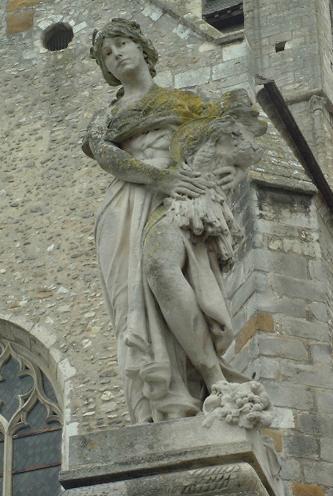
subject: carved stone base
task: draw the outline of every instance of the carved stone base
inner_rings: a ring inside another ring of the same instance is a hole
[[[269,496],[257,475],[254,469],[249,464],[243,463],[238,464],[220,465],[150,477],[145,477],[137,479],[105,484],[96,485],[89,487],[73,489],[65,492],[66,496],[165,496],[180,496],[184,495],[193,496],[245,496]]]
[[[276,473],[276,466],[271,452],[264,446],[258,433],[217,421],[208,429],[202,426],[203,416],[192,418],[146,425],[140,425],[73,437],[70,441],[69,470],[62,473],[62,483],[66,490],[66,496],[176,496],[184,495],[206,496],[284,496],[283,487]]]

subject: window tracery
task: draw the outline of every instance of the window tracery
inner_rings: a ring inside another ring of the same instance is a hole
[[[32,360],[18,351],[14,344],[0,339],[0,496],[19,496],[29,494],[36,496],[44,496],[48,493],[54,495],[59,493],[60,489],[58,478],[61,461],[61,411],[58,405],[53,388],[46,376]]]

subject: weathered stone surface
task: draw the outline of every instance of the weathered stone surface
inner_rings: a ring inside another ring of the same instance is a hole
[[[297,429],[306,434],[310,434],[314,436],[327,438],[331,439],[333,436],[333,415],[323,413],[322,415],[318,414],[301,413],[296,416],[296,425]]]
[[[208,67],[203,70],[199,71],[193,70],[187,71],[183,73],[176,74],[175,79],[175,87],[178,88],[191,87],[207,83],[210,79],[210,68]]]
[[[317,399],[319,412],[322,413],[326,412],[328,413],[332,413],[333,409],[333,397],[331,392],[329,391],[319,391],[315,394],[317,394]]]
[[[327,343],[329,340],[329,328],[327,323],[323,323],[312,321],[308,321],[301,319],[294,318],[283,315],[284,316],[280,315],[276,317],[276,330],[281,334],[285,334],[289,336],[293,336],[298,338],[302,338],[310,342],[318,342]]]
[[[237,354],[258,331],[265,332],[274,332],[273,316],[268,313],[258,312],[255,316],[248,320],[244,327],[238,332],[235,342],[235,350]]]
[[[262,433],[268,436],[273,439],[274,446],[277,452],[280,453],[283,449],[283,437],[281,433],[281,432],[278,431],[273,429],[268,428],[264,428]]]
[[[7,34],[13,34],[23,32],[30,30],[33,26],[34,16],[34,12],[31,10],[26,10],[26,11],[11,13],[7,15]]]
[[[10,12],[37,5],[40,3],[40,0],[8,0],[7,5],[7,11]]]
[[[286,452],[290,455],[299,458],[301,457],[319,459],[319,441],[313,437],[296,433],[285,438],[285,442]]]
[[[325,486],[331,489],[333,482],[333,463],[329,463],[321,461],[314,461],[310,462],[306,461],[304,462],[305,478],[305,482],[312,484],[317,484]]]
[[[267,496],[269,494],[262,484],[255,471],[252,467],[244,463],[231,465],[211,466],[198,469],[165,474],[160,476],[144,477],[138,479],[99,485],[95,486],[69,490],[65,492],[66,496],[107,496],[111,494],[115,496],[165,496],[171,494],[178,496],[186,494],[214,495],[219,496],[223,491],[223,495],[242,496],[245,489],[247,496]]]
[[[320,450],[321,458],[326,461],[333,463],[333,446],[332,439],[328,438],[324,438],[320,440],[321,447],[320,445]]]
[[[266,386],[272,398],[274,398],[274,405],[279,406],[289,407],[301,410],[305,410],[307,411],[313,409],[314,405],[314,401],[313,394],[300,385],[296,385],[285,382],[282,384],[277,384],[271,381],[265,381]]]
[[[296,255],[273,252],[269,250],[262,249],[258,249],[254,251],[255,261],[255,265],[258,270],[262,270],[266,272],[273,272],[301,279],[308,279],[308,273],[307,260],[302,257]]]
[[[279,356],[284,358],[288,358],[293,360],[308,361],[309,359],[309,354],[305,346],[297,340],[292,338],[285,337],[258,335],[257,340],[259,348],[259,353],[266,356]]]
[[[271,280],[273,289],[280,295],[284,295],[292,297],[296,294],[301,298],[305,300],[314,301],[325,301],[326,288],[324,284],[312,281],[305,281],[303,280],[285,276],[273,275]]]
[[[289,481],[302,480],[302,472],[301,463],[300,461],[293,458],[287,458],[281,457],[280,459],[282,468],[281,471],[281,479]]]
[[[294,496],[325,496],[325,494],[324,490],[320,487],[316,485],[303,484],[299,483],[294,483],[292,487]]]
[[[271,496],[283,496],[283,490],[281,485],[271,472],[275,473],[276,467],[274,460],[270,459],[258,433],[239,428],[216,420],[209,429],[202,426],[203,416],[194,418],[141,426],[137,425],[126,428],[96,433],[85,436],[74,436],[70,443],[70,470],[62,474],[62,484],[68,489],[105,482],[120,481],[127,481],[135,476],[138,483],[149,486],[148,476],[155,476],[151,481],[153,492],[159,487],[163,495],[166,483],[179,480],[176,475],[160,475],[194,466],[200,468],[203,472],[198,472],[205,481],[205,467],[220,465],[220,468],[208,468],[207,477],[217,469],[216,480],[219,480],[219,470],[223,473],[223,467],[231,457],[237,465],[246,459],[255,469],[261,482]],[[238,472],[241,481],[243,477],[241,470],[230,468],[231,473]],[[184,473],[180,478],[181,482],[187,481],[188,474]],[[253,473],[253,469],[247,466],[244,473]],[[126,482],[126,486],[132,495],[131,483]],[[80,494],[79,488],[69,495]],[[115,490],[123,487],[115,482]],[[260,484],[253,488],[259,490]],[[251,476],[249,481],[257,478]],[[250,490],[252,482],[248,482]],[[104,487],[110,489],[113,485]],[[183,494],[187,494],[185,488]]]

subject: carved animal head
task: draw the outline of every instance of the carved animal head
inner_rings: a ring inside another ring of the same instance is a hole
[[[245,168],[259,161],[261,157],[261,151],[255,140],[255,135],[250,126],[242,123],[240,119],[231,115],[227,115],[222,117],[211,119],[197,119],[185,124],[177,131],[171,148],[178,151],[173,158],[178,162],[182,161],[188,163],[193,169],[210,170],[223,165],[233,165]]]
[[[173,160],[177,162],[186,162],[194,168],[210,169],[220,161],[241,167],[248,167],[261,159],[261,151],[254,138],[263,135],[267,128],[267,123],[259,118],[259,112],[249,98],[245,89],[237,89],[224,94],[218,114],[207,115],[202,118],[196,118],[187,121],[176,131],[171,144],[171,152]]]

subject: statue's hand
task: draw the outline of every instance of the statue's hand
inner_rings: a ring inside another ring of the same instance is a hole
[[[238,167],[234,166],[222,166],[214,171],[214,173],[217,177],[217,183],[223,190],[227,192],[233,190],[245,175],[244,171]]]
[[[154,189],[164,193],[171,197],[181,199],[185,197],[192,198],[196,198],[205,193],[207,189],[214,186],[214,183],[203,178],[202,177],[200,172],[189,170],[177,170],[167,169],[163,178],[158,183],[154,185]]]

